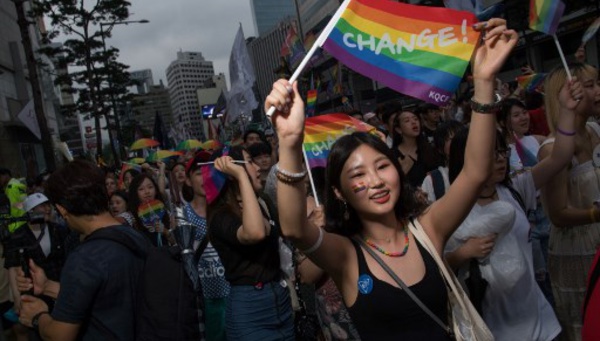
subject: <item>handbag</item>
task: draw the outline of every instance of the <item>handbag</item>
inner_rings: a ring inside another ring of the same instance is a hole
[[[295,256],[292,257],[294,265],[295,279],[294,287],[298,301],[298,308],[294,312],[294,323],[295,341],[313,341],[317,339],[321,332],[321,326],[318,317],[313,314],[308,314],[305,301],[303,300],[300,288],[300,282],[301,280],[298,271],[298,264]]]
[[[452,327],[456,340],[461,341],[493,341],[494,337],[484,321],[474,307],[461,286],[453,272],[448,270],[448,266],[441,258],[427,235],[423,230],[418,221],[412,219],[409,225],[411,232],[421,244],[431,255],[436,262],[445,280],[448,289],[448,296],[452,314]]]

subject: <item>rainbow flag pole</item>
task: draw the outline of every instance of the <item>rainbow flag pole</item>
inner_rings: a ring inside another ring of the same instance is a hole
[[[322,46],[337,23],[339,19],[352,0],[345,0],[332,17],[327,25],[323,30],[311,48],[306,54],[304,58],[294,72],[289,80],[290,84],[296,81],[318,48],[322,47]],[[270,118],[272,116],[276,109],[275,107],[271,107],[268,111],[266,115]]]

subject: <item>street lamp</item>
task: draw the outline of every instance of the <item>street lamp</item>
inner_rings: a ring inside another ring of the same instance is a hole
[[[113,110],[113,114],[115,122],[117,133],[117,141],[119,141],[119,146],[120,158],[118,156],[114,147],[114,142],[112,138],[110,138],[110,122],[107,121],[109,136],[111,143],[111,145],[115,159],[115,164],[119,165],[118,159],[126,157],[124,148],[119,116],[118,117],[116,103],[114,95],[111,92],[111,103]],[[99,23],[102,40],[103,50],[105,57],[107,52],[106,48],[104,27],[107,26],[109,27],[107,33],[110,32],[115,25],[125,25],[137,23],[142,24],[148,23],[151,21],[144,19],[139,20],[132,20],[122,21],[107,23]],[[112,87],[112,76],[109,72],[108,82],[111,89]],[[107,56],[104,62],[106,68],[108,69],[109,60]]]

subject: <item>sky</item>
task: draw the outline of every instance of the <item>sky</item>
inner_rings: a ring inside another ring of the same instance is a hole
[[[165,70],[172,61],[176,59],[178,50],[201,52],[206,60],[213,61],[214,69],[216,74],[223,72],[228,76],[229,57],[235,36],[241,22],[245,37],[255,36],[255,30],[250,7],[250,0],[130,0],[131,4],[129,20],[137,20],[148,19],[150,23],[140,24],[118,25],[114,27],[111,38],[106,41],[107,46],[114,46],[120,50],[119,61],[130,66],[129,71],[145,69],[152,69],[154,83],[158,84],[161,78],[167,87]]]

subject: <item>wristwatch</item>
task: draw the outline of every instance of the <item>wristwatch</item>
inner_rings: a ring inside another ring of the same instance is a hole
[[[49,312],[47,311],[43,311],[38,313],[32,318],[32,321],[31,321],[33,329],[37,331],[39,328],[39,321],[40,317],[44,314],[49,314]]]
[[[493,103],[484,104],[477,102],[472,98],[471,97],[470,103],[471,109],[475,112],[486,114],[494,114],[498,112],[500,110],[501,106],[502,97],[498,94],[495,94],[495,102]]]

